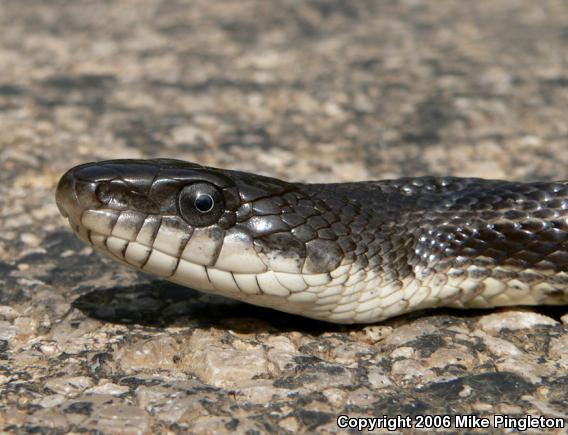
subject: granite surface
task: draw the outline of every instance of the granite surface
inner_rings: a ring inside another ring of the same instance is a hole
[[[336,416],[490,415],[568,417],[568,319],[566,307],[476,311],[431,310],[368,326],[343,327],[316,322],[197,293],[126,269],[98,255],[72,235],[54,205],[54,186],[64,170],[80,162],[112,158],[173,157],[297,180],[314,181],[351,180],[430,174],[516,179],[568,179],[568,3],[558,0],[501,0],[497,2],[394,0],[233,1],[68,1],[0,1],[0,395],[0,427],[7,433],[95,432],[100,433],[341,433]]]

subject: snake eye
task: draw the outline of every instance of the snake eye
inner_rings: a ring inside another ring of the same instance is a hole
[[[214,223],[220,218],[224,211],[224,205],[223,196],[220,190],[212,184],[205,182],[198,182],[185,186],[178,195],[178,209],[181,217],[191,225],[197,227],[209,226]]]

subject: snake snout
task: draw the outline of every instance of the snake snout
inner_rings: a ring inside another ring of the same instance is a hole
[[[95,192],[99,180],[91,178],[84,177],[84,170],[90,166],[94,166],[94,164],[86,164],[71,169],[64,174],[59,181],[56,191],[56,203],[61,214],[69,219],[76,224],[80,224],[81,215],[86,209],[99,207],[100,203]]]
[[[69,217],[69,213],[68,211],[72,206],[69,200],[73,200],[74,194],[74,178],[71,172],[73,171],[67,171],[61,178],[58,183],[56,191],[56,203],[61,215],[65,217]]]

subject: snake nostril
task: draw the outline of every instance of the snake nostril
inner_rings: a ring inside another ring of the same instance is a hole
[[[121,180],[113,180],[111,181],[105,181],[97,184],[95,191],[95,197],[103,204],[111,208],[123,210],[127,208],[130,201],[131,193],[129,186]]]
[[[112,190],[110,184],[106,182],[99,183],[95,190],[95,193],[97,197],[103,204],[107,204],[111,201],[112,197]]]

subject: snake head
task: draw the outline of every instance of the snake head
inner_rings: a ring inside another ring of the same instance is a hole
[[[60,211],[80,238],[108,256],[127,265],[197,289],[295,312],[306,310],[296,306],[308,303],[314,298],[304,291],[311,286],[329,283],[332,279],[330,272],[336,269],[344,258],[348,243],[339,244],[338,235],[346,234],[346,228],[325,203],[315,200],[302,190],[302,185],[242,172],[222,170],[174,160],[117,160],[83,164],[72,169],[63,175],[57,187],[56,200]]]

